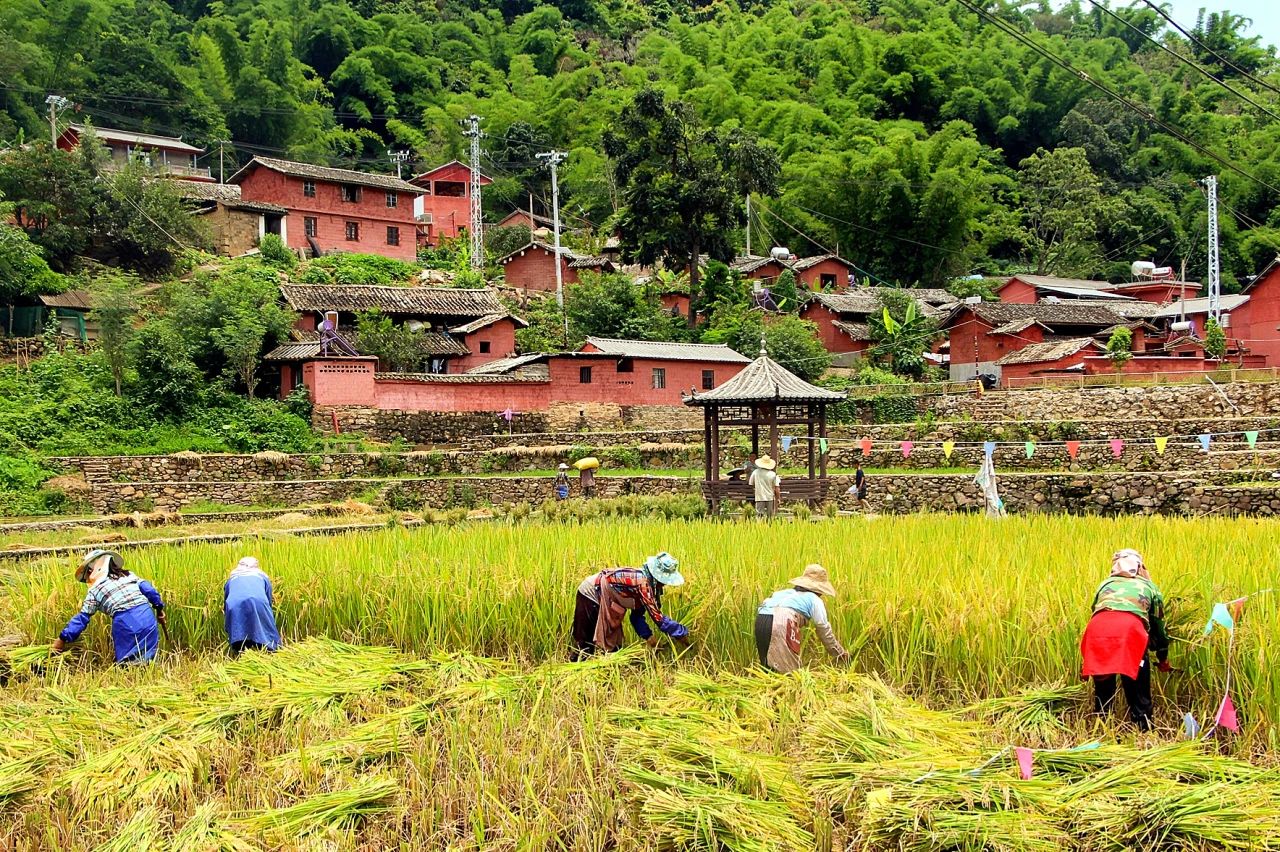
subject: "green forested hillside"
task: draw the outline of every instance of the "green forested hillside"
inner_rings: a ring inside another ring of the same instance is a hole
[[[419,167],[464,155],[458,118],[477,112],[486,132],[484,166],[498,181],[485,197],[491,215],[549,194],[532,154],[553,146],[572,152],[562,172],[566,214],[603,226],[616,212],[618,194],[603,150],[602,137],[639,88],[651,83],[692,104],[708,127],[749,129],[777,149],[783,163],[779,197],[763,200],[752,230],[755,244],[782,243],[801,253],[835,247],[874,276],[908,283],[1020,268],[1079,275],[1115,275],[1135,257],[1178,266],[1185,259],[1192,279],[1203,275],[1205,204],[1196,180],[1216,172],[1222,180],[1224,280],[1231,284],[1257,271],[1280,248],[1280,214],[1275,213],[1280,160],[1280,80],[1271,52],[1240,36],[1242,22],[1230,14],[1209,14],[1184,38],[1142,3],[1107,14],[1085,1],[1055,13],[1043,4],[985,6],[1031,42],[1019,41],[957,0],[798,0],[763,3],[614,0],[467,2],[276,0],[3,0],[0,14],[0,137],[10,142],[48,134],[44,95],[64,93],[96,124],[178,134],[209,147],[216,170],[218,139],[242,162],[255,152],[386,171],[388,147],[411,148]],[[1033,44],[1128,98],[1154,118],[1138,115],[1034,49]],[[1175,130],[1254,177],[1233,172],[1172,134]],[[1253,106],[1178,58],[1198,64],[1256,102]]]

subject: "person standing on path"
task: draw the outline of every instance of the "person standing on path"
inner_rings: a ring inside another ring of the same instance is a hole
[[[754,504],[756,516],[770,519],[775,515],[778,505],[781,501],[780,479],[775,471],[776,463],[768,454],[761,456],[755,460],[755,468],[750,474],[748,482],[754,489]]]
[[[52,645],[55,654],[64,651],[67,644],[77,641],[96,612],[103,612],[111,618],[111,633],[116,664],[147,662],[153,661],[158,649],[160,626],[167,624],[163,599],[152,584],[125,570],[123,559],[118,552],[94,549],[85,556],[76,572],[76,579],[88,586],[82,608],[71,619]]]
[[[653,648],[659,640],[645,620],[646,613],[661,632],[683,645],[688,645],[688,628],[662,614],[661,599],[664,588],[683,585],[685,581],[679,570],[679,562],[667,552],[647,558],[642,568],[620,568],[598,572],[585,578],[578,587],[572,626],[574,658],[579,660],[597,651],[615,651],[622,645],[622,613],[629,611],[629,620],[637,635]]]
[[[560,463],[558,467],[558,471],[554,481],[554,485],[555,499],[559,501],[568,499],[570,486],[567,471],[569,466],[565,463]]]
[[[802,666],[800,630],[808,620],[812,622],[820,640],[834,659],[843,662],[849,660],[849,655],[836,638],[829,622],[823,596],[835,597],[835,590],[829,579],[828,573],[821,565],[809,564],[801,575],[790,582],[791,588],[775,592],[758,607],[754,630],[757,649],[761,665],[773,671],[783,673],[794,671]]]
[[[273,609],[273,588],[269,576],[262,571],[256,558],[249,556],[241,559],[232,570],[224,586],[224,624],[231,653],[235,657],[245,650],[265,650],[275,652],[281,644]]]
[[[586,466],[581,469],[579,477],[581,496],[586,499],[594,498],[594,481],[595,471],[593,466]]]
[[[1169,641],[1164,622],[1164,600],[1159,590],[1150,578],[1141,556],[1135,549],[1125,549],[1114,554],[1110,576],[1101,584],[1093,600],[1093,614],[1081,640],[1082,667],[1080,676],[1093,678],[1095,693],[1095,711],[1100,715],[1108,712],[1115,696],[1117,675],[1119,675],[1128,706],[1130,720],[1143,730],[1152,728],[1152,705],[1148,653],[1154,651],[1161,671],[1173,671],[1167,662]]]
[[[855,481],[854,485],[856,497],[860,502],[866,498],[867,489],[865,473],[862,468],[861,462],[855,462]]]

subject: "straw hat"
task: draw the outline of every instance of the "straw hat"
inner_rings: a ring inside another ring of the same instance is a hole
[[[567,470],[569,466],[565,463],[561,463],[557,466],[559,470]]]
[[[104,556],[110,557],[111,563],[118,568],[123,568],[123,559],[118,552],[101,549],[93,549],[84,556],[75,573],[76,579],[81,582],[87,582],[94,566]]]
[[[679,565],[678,560],[665,551],[645,559],[644,567],[652,578],[666,586],[679,586],[684,584],[685,580],[678,569]]]
[[[776,461],[771,458],[768,454],[765,454],[756,459],[755,464],[757,467],[767,470],[773,470],[776,466]]]
[[[830,597],[834,597],[836,592],[829,579],[827,570],[819,564],[809,564],[800,576],[790,581],[792,586]]]

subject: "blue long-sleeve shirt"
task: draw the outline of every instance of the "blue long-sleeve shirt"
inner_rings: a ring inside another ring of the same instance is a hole
[[[273,589],[269,577],[260,570],[234,572],[224,586],[224,621],[228,639],[231,644],[246,642],[271,650],[279,649],[281,642],[273,611]]]
[[[65,642],[74,642],[81,636],[95,613],[101,612],[113,618],[119,614],[148,603],[157,610],[164,609],[163,600],[153,585],[131,573],[127,573],[121,576],[105,578],[88,589],[80,611],[73,616],[60,634],[60,638]]]

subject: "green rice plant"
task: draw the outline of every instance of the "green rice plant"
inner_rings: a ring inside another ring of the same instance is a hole
[[[130,819],[116,830],[109,840],[97,847],[102,852],[135,852],[157,848],[157,841],[161,831],[161,816],[158,809],[151,807],[142,807]]]
[[[259,852],[259,848],[240,837],[225,826],[226,819],[215,802],[206,802],[195,809],[191,816],[172,838],[169,847],[170,852]]]
[[[964,711],[966,715],[983,721],[1019,738],[1022,745],[1050,745],[1068,731],[1060,716],[1064,709],[1081,701],[1085,696],[1087,689],[1083,683],[1071,683],[1034,687],[1006,697],[993,697],[971,705]]]

